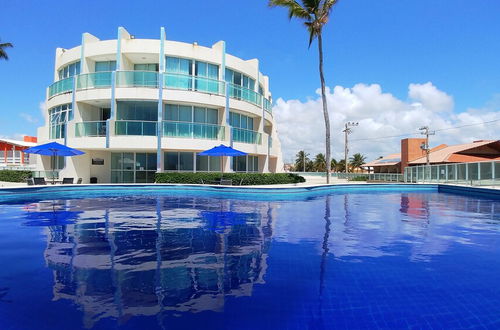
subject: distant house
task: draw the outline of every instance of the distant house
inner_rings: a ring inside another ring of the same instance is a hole
[[[24,150],[33,146],[37,145],[37,138],[29,136],[24,136],[23,140],[16,140],[10,139],[0,138],[0,167],[3,168],[17,166],[25,166],[30,164],[30,155],[23,152]]]
[[[461,163],[500,160],[500,140],[479,140],[471,143],[449,146],[445,144],[440,145],[431,149],[429,155],[429,163],[432,165],[440,164]],[[425,145],[425,139],[421,138],[410,138],[401,140],[401,152],[392,154],[386,156],[363,165],[364,168],[372,169],[374,173],[403,173],[405,167],[410,166],[425,165],[427,162],[426,155],[422,145]]]

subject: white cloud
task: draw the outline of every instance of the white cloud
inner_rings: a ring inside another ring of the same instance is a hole
[[[38,123],[38,118],[35,117],[29,114],[25,113],[20,113],[19,115],[26,121],[29,123],[34,123],[32,124]]]
[[[409,136],[418,136],[418,128],[427,124],[432,129],[450,129],[436,132],[436,135],[431,137],[431,145],[464,143],[479,139],[499,139],[498,133],[500,129],[500,122],[454,129],[448,128],[499,119],[498,106],[491,104],[481,109],[470,109],[461,113],[453,113],[453,98],[430,83],[420,84],[410,84],[408,94],[409,101],[401,100],[389,93],[384,93],[380,85],[357,84],[351,88],[336,86],[333,91],[327,89],[327,98],[331,124],[332,140],[332,156],[337,159],[343,158],[344,138],[342,131],[345,121],[358,121],[360,126],[354,128],[350,138],[350,154],[359,152],[365,155],[371,160],[400,150],[400,137],[374,140],[373,138],[414,133]],[[316,98],[305,101],[278,99],[273,109],[274,116],[280,138],[285,162],[293,161],[296,151],[304,149],[313,156],[324,151],[325,130],[320,92],[318,89]],[[360,139],[371,139],[373,140],[358,141]]]
[[[421,102],[424,107],[431,111],[439,112],[442,111],[451,111],[454,106],[453,98],[449,95],[442,91],[436,88],[430,81],[424,84],[409,84],[409,92],[408,94],[410,98],[418,102]]]

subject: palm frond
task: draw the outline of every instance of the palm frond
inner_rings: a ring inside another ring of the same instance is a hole
[[[271,7],[275,7],[279,6],[284,7],[288,9],[289,19],[295,17],[307,20],[311,19],[311,13],[310,13],[296,1],[294,0],[270,0],[269,2],[269,6]]]

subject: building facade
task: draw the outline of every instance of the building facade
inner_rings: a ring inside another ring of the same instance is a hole
[[[193,43],[185,43],[165,40],[165,29],[161,29],[159,39],[137,39],[123,28],[119,28],[117,40],[101,40],[88,33],[83,33],[81,45],[70,49],[56,49],[54,81],[47,90],[45,126],[38,129],[38,143],[54,141],[85,151],[85,155],[52,161],[49,157],[38,157],[38,170],[58,169],[60,177],[77,177],[88,183],[92,177],[98,182],[129,183],[154,182],[154,172],[173,171],[219,171],[223,168],[225,172],[282,172],[283,168],[280,144],[272,111],[272,98],[269,89],[269,78],[260,72],[258,59],[243,60],[226,53],[225,41],[220,41],[209,48]],[[249,154],[231,159],[197,156],[199,152],[221,144],[230,145]]]
[[[37,145],[37,138],[30,136],[24,136],[22,141],[10,139],[0,138],[0,169],[16,169],[27,170],[34,169],[35,161],[34,157],[32,155],[24,153],[24,150]]]

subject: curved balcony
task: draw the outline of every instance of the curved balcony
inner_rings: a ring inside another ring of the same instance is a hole
[[[79,122],[75,124],[75,137],[102,137],[106,136],[106,121],[89,121],[87,122]]]
[[[139,87],[158,88],[159,84],[158,83],[158,73],[151,71],[116,71],[116,87]]]
[[[259,94],[254,91],[244,87],[230,83],[228,83],[229,95],[230,98],[232,98],[249,102],[260,107],[262,104],[262,95]]]
[[[73,77],[69,77],[59,81],[55,82],[49,86],[49,98],[62,93],[71,92],[73,89]]]
[[[268,112],[272,114],[272,103],[267,99],[263,97],[262,96],[264,107],[264,109]]]
[[[252,144],[261,144],[262,140],[262,134],[258,132],[250,130],[238,128],[232,128],[232,134],[233,140],[234,142],[238,142]]]
[[[218,95],[225,96],[227,84],[229,97],[235,99],[248,102],[259,107],[263,105],[265,110],[272,114],[272,104],[260,94],[250,89],[237,85],[209,78],[190,75],[167,73],[163,73],[163,88],[193,91]],[[116,71],[116,87],[136,87],[159,88],[159,76],[158,72],[148,71]],[[81,90],[103,88],[108,88],[112,87],[112,72],[108,71],[104,72],[97,72],[82,74],[76,76],[76,90]],[[49,98],[63,93],[72,92],[73,88],[73,77],[71,77],[55,82],[49,86]]]
[[[197,123],[185,122],[167,121],[163,121],[163,128],[162,132],[164,137],[187,138],[196,139],[225,140],[225,127],[223,126]]]
[[[90,73],[78,75],[76,81],[77,86],[76,87],[77,90],[81,90],[99,88],[110,88],[112,84],[112,72],[93,72],[95,73]]]
[[[157,130],[157,121],[140,121],[120,120],[115,121],[115,135],[119,136],[120,135],[145,136],[157,136],[156,128]]]

